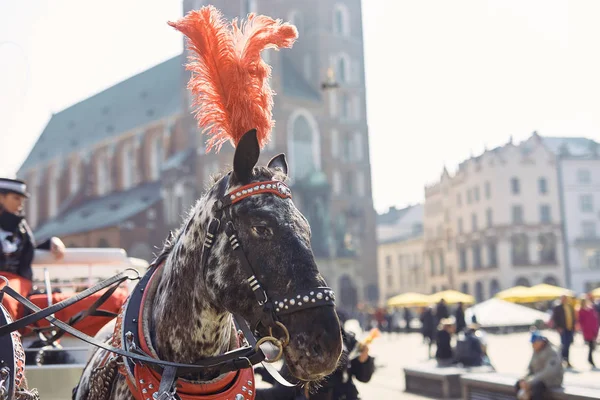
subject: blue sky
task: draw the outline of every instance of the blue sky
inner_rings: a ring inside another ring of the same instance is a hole
[[[600,140],[600,23],[600,2],[593,0],[564,1],[552,0],[363,0],[368,116],[375,207],[380,211],[391,205],[403,206],[423,199],[423,185],[437,179],[445,164],[451,171],[464,158],[505,142],[512,136],[518,142],[535,131],[548,136],[585,136]],[[181,0],[152,2],[138,0],[91,2],[71,0],[0,0],[0,175],[14,175],[52,114],[178,53],[182,50],[182,37],[165,23],[181,15]]]

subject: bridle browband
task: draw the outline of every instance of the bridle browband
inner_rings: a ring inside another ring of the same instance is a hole
[[[289,334],[283,324],[278,321],[278,317],[284,315],[316,307],[334,306],[335,296],[332,289],[324,286],[305,289],[282,297],[270,297],[267,288],[261,284],[257,275],[259,266],[249,262],[235,228],[232,206],[252,196],[270,194],[285,199],[292,199],[291,189],[283,182],[274,180],[250,183],[226,193],[230,181],[231,171],[219,181],[217,188],[218,199],[212,206],[212,215],[204,240],[201,263],[203,273],[206,274],[206,266],[211,249],[219,232],[225,232],[231,247],[247,277],[247,281],[254,295],[258,305],[262,308],[261,316],[255,321],[251,321],[252,330],[256,333],[260,324],[269,329],[271,333],[274,328],[278,328],[284,331],[284,340],[278,342],[278,339],[270,340],[279,350],[278,357],[270,362],[276,361],[281,357],[283,348],[289,341]]]
[[[334,306],[335,296],[330,287],[318,287],[305,289],[283,297],[269,297],[268,288],[261,284],[257,276],[257,272],[246,256],[237,234],[233,220],[232,206],[253,195],[272,194],[284,199],[291,199],[291,191],[282,181],[255,182],[236,189],[226,194],[231,172],[218,182],[218,200],[214,203],[202,250],[202,273],[206,275],[206,264],[217,235],[222,232],[226,234],[229,242],[247,277],[247,281],[262,311],[261,316],[251,324],[251,331],[242,317],[234,314],[234,321],[238,327],[240,336],[244,338],[247,346],[217,356],[204,359],[195,364],[185,364],[160,360],[140,351],[131,339],[137,337],[125,327],[132,323],[137,334],[137,313],[131,318],[125,313],[123,322],[124,348],[119,348],[85,334],[65,323],[53,317],[53,314],[99,291],[126,281],[140,279],[138,272],[129,269],[97,284],[70,298],[46,308],[41,309],[10,287],[6,279],[6,285],[0,288],[0,300],[5,293],[17,300],[33,313],[13,322],[0,326],[0,337],[34,323],[44,318],[65,332],[96,347],[125,358],[126,363],[140,363],[150,366],[162,374],[159,392],[159,398],[169,399],[174,398],[177,377],[209,369],[216,370],[221,374],[248,368],[263,361],[270,363],[277,361],[283,356],[283,349],[289,342],[289,331],[277,318],[280,316],[316,307]],[[152,275],[163,262],[168,254],[163,254],[155,260],[129,297],[128,304],[141,297]],[[259,346],[267,341],[279,348],[277,356],[267,360]],[[283,379],[272,366],[263,363],[269,372],[281,383],[287,386],[293,386]],[[255,336],[260,323],[269,330],[269,335],[257,341]],[[283,337],[277,338],[272,334],[275,327],[283,331]],[[135,276],[128,275],[128,272],[135,272]]]

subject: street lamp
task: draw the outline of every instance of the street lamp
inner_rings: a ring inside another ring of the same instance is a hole
[[[339,84],[335,80],[335,76],[334,71],[332,67],[327,68],[327,79],[326,81],[321,83],[321,88],[323,91],[331,89],[335,89],[339,88]]]

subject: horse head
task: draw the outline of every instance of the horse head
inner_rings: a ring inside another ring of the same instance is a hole
[[[318,269],[311,247],[311,230],[306,219],[288,196],[281,197],[270,193],[249,196],[226,209],[228,227],[235,230],[237,241],[246,257],[239,257],[232,249],[231,241],[225,233],[215,235],[210,254],[204,267],[205,288],[214,306],[242,316],[253,325],[261,336],[273,335],[280,338],[287,335],[283,330],[288,330],[290,341],[282,350],[290,372],[299,379],[310,381],[328,375],[337,365],[342,346],[340,325],[332,303],[333,297]],[[260,152],[256,132],[252,130],[246,133],[236,148],[232,171],[217,182],[208,194],[216,201],[225,194],[221,192],[225,186],[228,194],[248,185],[260,188],[262,182],[285,182],[288,168],[284,153],[272,158],[266,167],[256,166]],[[245,259],[249,262],[259,287],[249,279]],[[273,309],[269,310],[280,324],[269,324],[271,315],[265,312],[265,305],[271,305]],[[257,290],[263,290],[267,301],[257,302]],[[228,228],[220,225],[220,232]]]

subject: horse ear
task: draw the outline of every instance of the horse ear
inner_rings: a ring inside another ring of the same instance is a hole
[[[281,153],[270,160],[268,164],[268,168],[272,168],[273,169],[277,168],[283,171],[283,172],[286,176],[288,173],[288,166],[285,154]]]
[[[254,167],[258,161],[260,154],[260,149],[257,137],[257,133],[256,129],[252,129],[244,134],[238,143],[234,156],[233,165],[233,171],[236,178],[241,184],[246,184],[250,182],[252,176],[252,172]]]

